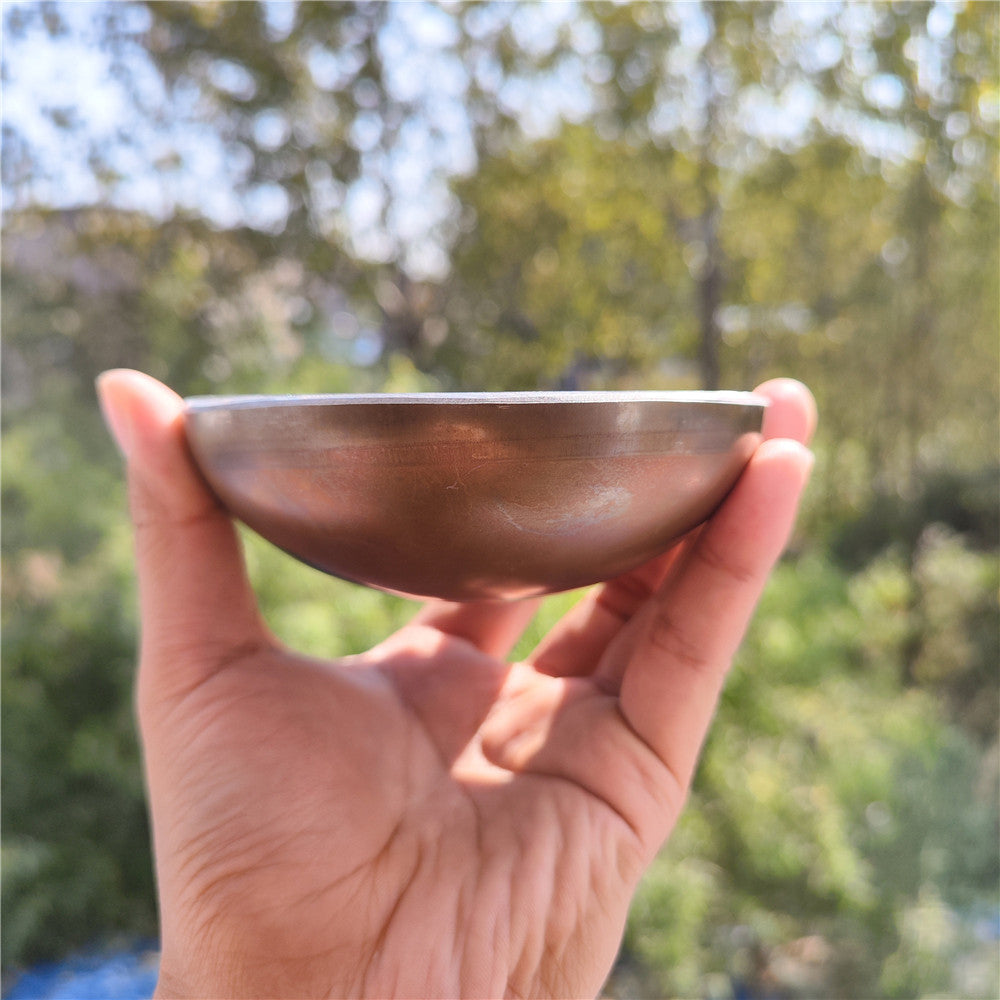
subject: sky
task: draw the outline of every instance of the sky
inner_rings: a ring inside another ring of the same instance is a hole
[[[69,30],[53,39],[38,20],[21,38],[4,30],[2,108],[3,125],[23,135],[44,162],[15,188],[5,186],[5,209],[32,202],[65,208],[99,202],[107,196],[87,164],[88,144],[105,151],[119,177],[112,202],[164,217],[177,207],[202,214],[221,227],[246,224],[264,231],[280,228],[288,208],[287,196],[278,184],[262,184],[242,196],[235,181],[247,169],[207,123],[198,119],[195,96],[175,95],[171,104],[144,51],[136,45],[129,56],[131,79],[139,84],[141,101],[161,118],[155,126],[134,113],[133,99],[113,73],[109,55],[100,48],[98,24],[103,3],[60,3],[56,7]],[[416,120],[403,128],[388,162],[378,146],[379,123],[374,115],[358,120],[352,138],[374,167],[347,192],[318,176],[314,185],[332,223],[346,231],[358,255],[385,260],[400,243],[413,276],[439,277],[447,268],[447,255],[434,231],[456,206],[447,179],[474,170],[476,157],[462,99],[471,75],[491,73],[490,65],[464,66],[452,50],[456,23],[439,5],[424,2],[396,4],[380,39],[387,85],[396,98],[419,100],[437,127],[432,131]],[[516,115],[527,137],[545,136],[562,121],[581,120],[592,108],[587,79],[602,72],[595,31],[569,1],[510,6],[511,29],[518,42],[539,55],[551,51],[565,28],[578,58],[559,60],[555,70],[541,81],[509,80],[496,92],[500,107]],[[761,87],[740,94],[741,127],[766,143],[792,147],[825,112],[820,96],[804,82],[773,93]],[[831,0],[794,0],[781,9],[794,35],[812,38],[803,56],[817,67],[837,61],[854,38],[871,31],[870,7]],[[670,72],[692,80],[690,100],[655,110],[651,125],[668,133],[699,128],[695,65],[708,30],[696,4],[670,7],[683,43]],[[849,117],[829,122],[881,157],[914,156],[914,137],[874,121]],[[901,84],[894,76],[873,74],[867,85],[871,102],[890,109],[902,100]],[[289,124],[276,112],[257,121],[257,140],[277,146],[288,139]],[[953,29],[955,4],[939,3],[929,9],[928,39],[943,38]],[[293,4],[271,0],[264,6],[276,35],[287,30]],[[318,83],[342,71],[329,53],[316,53],[308,67]],[[141,32],[147,15],[141,6],[120,3],[114,8]],[[488,19],[506,15],[485,4],[467,23],[472,31],[489,29]],[[18,12],[37,11],[37,3],[2,0],[3,23]],[[237,90],[242,85],[237,67],[219,66],[220,82]],[[82,127],[61,129],[47,111],[56,110]],[[378,176],[387,177],[393,195],[387,218],[384,192]],[[934,73],[930,53],[918,53],[924,75]],[[838,11],[839,35],[823,28]]]

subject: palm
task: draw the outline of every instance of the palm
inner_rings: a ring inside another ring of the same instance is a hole
[[[293,971],[304,995],[583,995],[597,992],[612,960],[631,891],[648,849],[630,817],[639,788],[622,787],[620,761],[614,777],[591,773],[584,785],[577,773],[580,748],[559,735],[586,726],[589,738],[613,750],[627,734],[589,730],[622,726],[612,697],[585,679],[565,681],[490,658],[461,640],[416,626],[366,657],[331,666],[269,650],[232,664],[188,695],[162,759],[169,787],[185,774],[184,800],[170,809],[171,871],[160,871],[163,890],[173,887],[178,924],[212,926],[208,947],[229,950],[258,995],[268,981],[279,996]],[[244,957],[277,953],[282,962],[250,971]]]

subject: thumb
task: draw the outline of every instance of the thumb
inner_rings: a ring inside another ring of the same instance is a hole
[[[104,418],[126,460],[131,515],[134,527],[141,619],[141,670],[147,691],[155,698],[190,689],[240,653],[269,643],[249,582],[233,523],[203,482],[190,457],[184,430],[184,402],[176,393],[150,377],[134,371],[116,370],[101,374],[96,385]]]

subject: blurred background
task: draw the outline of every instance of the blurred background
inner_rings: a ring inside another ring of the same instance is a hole
[[[118,946],[155,950],[155,903],[131,694],[136,632],[130,542],[119,462],[98,418],[92,379],[108,366],[140,367],[184,393],[581,388],[747,388],[772,375],[793,375],[813,387],[821,412],[816,471],[794,544],[775,576],[729,683],[686,816],[641,888],[608,997],[997,997],[998,992],[999,455],[998,6],[991,2],[525,3],[272,3],[3,3],[3,965],[8,992],[25,968]],[[334,655],[367,648],[413,612],[407,602],[330,580],[248,537],[250,566],[268,619],[282,639],[313,654]],[[551,598],[523,649],[577,596]]]

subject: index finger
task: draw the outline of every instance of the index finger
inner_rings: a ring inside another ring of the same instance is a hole
[[[758,449],[736,487],[713,518],[706,525],[662,588],[630,624],[635,633],[631,642],[611,645],[600,671],[621,675],[620,708],[626,722],[669,768],[682,792],[687,788],[731,662],[771,570],[786,545],[812,462],[810,453],[801,443],[781,439],[765,442]],[[621,665],[609,662],[617,656],[625,660]]]
[[[676,549],[640,568],[595,588],[574,607],[532,653],[530,660],[538,671],[554,675],[589,675],[594,671],[609,645],[641,607],[649,600],[662,584],[674,563]],[[763,428],[763,439],[787,438],[807,444],[814,432],[817,420],[816,404],[811,393],[801,382],[788,378],[779,378],[764,383],[754,391],[768,399]]]

